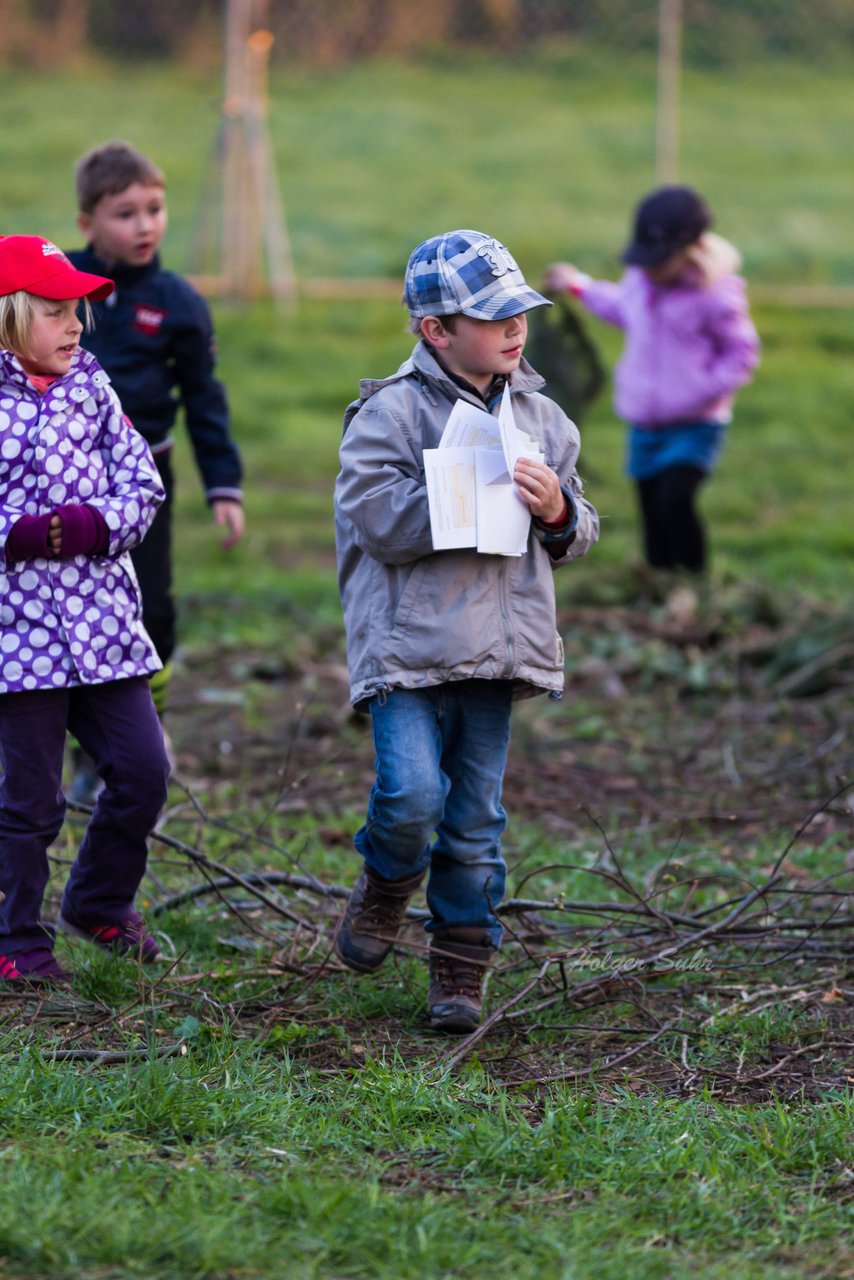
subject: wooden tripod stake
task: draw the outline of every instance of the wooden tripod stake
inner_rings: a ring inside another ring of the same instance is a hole
[[[262,24],[267,6],[248,0],[227,0],[225,92],[218,150],[218,184],[221,194],[220,269],[216,290],[233,300],[251,300],[270,292],[278,301],[293,302],[296,296],[296,285],[283,208],[275,175],[275,166],[268,124],[268,63],[274,35]]]

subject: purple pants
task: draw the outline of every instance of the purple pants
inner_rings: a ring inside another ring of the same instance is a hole
[[[169,768],[161,728],[145,676],[68,689],[27,691],[0,696],[0,889],[6,896],[0,904],[0,953],[10,953],[51,944],[51,931],[41,923],[40,913],[50,871],[47,851],[62,827],[66,810],[61,779],[66,731],[70,731],[93,761],[104,786],[70,872],[62,900],[62,909],[80,922],[116,923],[128,916],[147,863],[147,839],[166,801]]]

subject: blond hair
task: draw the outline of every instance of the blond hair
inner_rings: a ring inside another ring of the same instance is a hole
[[[685,250],[686,259],[694,268],[698,274],[701,287],[708,288],[724,277],[738,272],[742,262],[740,253],[731,243],[715,233],[706,231],[690,246]]]
[[[31,355],[30,338],[32,326],[35,316],[33,303],[37,296],[21,289],[13,293],[0,296],[0,348],[12,351],[16,355],[27,358]],[[83,310],[83,318],[84,328],[91,328],[92,318],[91,306],[86,298],[79,303]],[[47,303],[55,300],[39,299]]]

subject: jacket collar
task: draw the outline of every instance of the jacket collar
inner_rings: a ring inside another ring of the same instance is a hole
[[[441,365],[428,344],[420,340],[409,357],[394,374],[384,379],[365,379],[360,384],[360,402],[363,403],[385,386],[414,375],[426,386],[450,399],[459,399],[461,395],[482,407],[483,400],[476,392],[466,393],[464,389]],[[508,377],[511,393],[539,391],[545,385],[545,381],[523,357],[518,368]]]
[[[128,288],[161,270],[159,254],[155,256],[147,265],[139,267],[118,263],[109,266],[99,259],[90,245],[88,245],[79,264],[86,270],[105,276],[115,282],[118,287]]]
[[[9,350],[0,350],[0,383],[16,385],[23,389],[34,389],[17,356]],[[78,348],[73,357],[68,373],[57,379],[55,385],[62,384],[75,375],[82,373],[90,374],[100,368],[92,354],[83,348]]]

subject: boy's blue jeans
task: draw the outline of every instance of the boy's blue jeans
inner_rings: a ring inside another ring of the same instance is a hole
[[[500,840],[506,823],[501,794],[510,730],[512,681],[470,679],[419,689],[393,689],[371,699],[370,708],[376,757],[376,779],[370,795],[366,824],[357,832],[354,843],[370,868],[387,880],[402,880],[428,868],[427,901],[431,916],[428,931],[459,927],[483,928],[493,946],[499,946],[503,930],[494,912],[504,893],[505,869]]]

